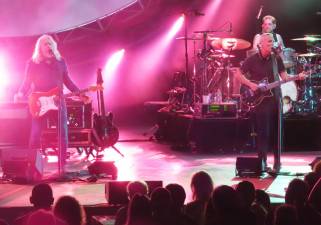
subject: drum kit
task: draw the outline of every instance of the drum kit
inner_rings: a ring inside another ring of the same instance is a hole
[[[216,37],[207,31],[197,31],[193,37],[178,37],[177,40],[194,41],[193,73],[191,77],[192,87],[192,104],[199,103],[205,104],[220,103],[229,103],[234,102],[238,105],[241,100],[239,91],[240,85],[232,74],[235,69],[232,65],[231,60],[236,57],[236,51],[241,50],[246,50],[251,47],[251,43],[245,40],[237,38],[222,38]],[[309,47],[306,53],[298,54],[294,48],[285,48],[280,55],[284,63],[284,65],[289,75],[294,75],[304,70],[310,74],[306,80],[297,83],[293,81],[283,84],[281,88],[283,99],[283,112],[288,114],[292,113],[299,114],[315,114],[319,112],[321,100],[321,35],[305,35],[304,37],[291,39],[293,41],[303,41],[308,43]],[[196,50],[196,41],[202,41],[202,49]],[[251,55],[257,51],[254,48],[246,52],[247,56]]]
[[[290,48],[285,48],[281,55],[286,69],[289,75],[293,75],[298,73],[302,71],[306,71],[309,75],[304,81],[297,83],[293,81],[283,84],[281,87],[283,99],[283,112],[290,114],[314,115],[320,113],[321,101],[321,46],[319,47],[321,39],[321,35],[305,35],[304,37],[291,39],[293,41],[303,41],[307,42],[308,46],[307,52],[299,54],[294,49]]]

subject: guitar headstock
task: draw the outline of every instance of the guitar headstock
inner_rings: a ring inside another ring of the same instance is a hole
[[[103,88],[102,84],[97,84],[99,85],[93,85],[88,87],[88,91],[96,92],[97,91],[103,91],[104,90],[104,86]]]
[[[100,68],[98,68],[97,71],[97,82],[96,80],[97,85],[102,85],[103,83],[102,73],[102,69]]]

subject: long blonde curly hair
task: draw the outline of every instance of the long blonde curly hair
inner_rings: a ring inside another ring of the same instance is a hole
[[[54,56],[57,60],[61,60],[61,55],[58,50],[56,41],[54,40],[52,36],[46,34],[41,36],[37,39],[32,57],[32,61],[36,63],[40,63],[43,59],[43,57],[40,51],[40,46],[42,41],[46,40],[50,43],[50,47]]]

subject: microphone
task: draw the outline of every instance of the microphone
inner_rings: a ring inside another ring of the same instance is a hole
[[[258,13],[256,17],[257,20],[259,20],[261,16],[262,12],[264,6],[262,4],[259,9]]]

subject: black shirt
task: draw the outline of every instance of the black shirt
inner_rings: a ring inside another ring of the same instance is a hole
[[[272,60],[271,56],[264,58],[258,53],[256,53],[245,60],[241,67],[241,71],[248,79],[256,81],[262,81],[263,79],[267,79],[270,84],[272,82],[276,80],[274,80],[273,69]],[[278,71],[279,73],[285,71],[285,68],[282,59],[278,56],[276,56],[278,67]]]
[[[27,63],[26,70],[24,81],[19,91],[26,94],[32,85],[33,87],[33,91],[38,91],[43,92],[48,91],[56,87],[58,87],[61,83],[65,84],[68,89],[72,91],[79,91],[78,87],[73,83],[68,74],[68,70],[65,62],[63,59],[59,60],[53,59],[48,63],[44,61],[36,63],[31,60]]]

